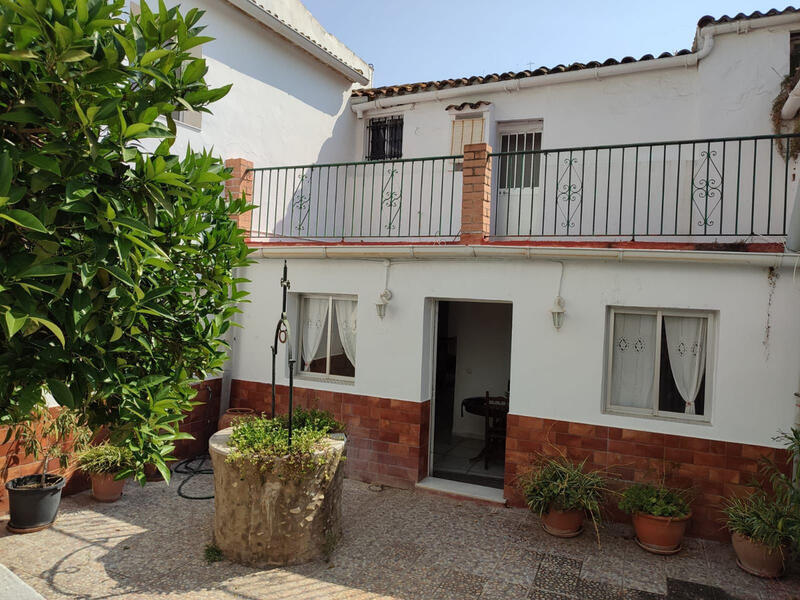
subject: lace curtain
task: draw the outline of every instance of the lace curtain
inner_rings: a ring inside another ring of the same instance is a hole
[[[706,350],[707,318],[693,317],[675,317],[665,316],[664,320],[670,365],[675,384],[685,404],[685,414],[695,414],[695,401],[705,372]]]
[[[356,362],[357,309],[357,301],[353,300],[335,300],[335,310],[339,336],[345,353],[351,364],[355,366]]]
[[[624,314],[616,313],[614,319],[612,368],[611,381],[611,405],[641,408],[650,408],[652,404],[653,382],[655,371],[656,347],[656,316],[650,315]]]
[[[326,331],[326,324],[329,306],[329,300],[326,298],[305,298],[304,303],[304,319],[302,325],[302,357],[305,365],[310,364],[317,357],[317,353],[322,339]]]

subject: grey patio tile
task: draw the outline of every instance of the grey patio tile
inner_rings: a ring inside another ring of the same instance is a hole
[[[575,597],[561,594],[554,592],[549,591],[535,588],[536,589],[532,589],[529,595],[530,600],[570,600]]]
[[[666,600],[665,594],[660,594],[647,591],[624,589],[621,596],[622,600]]]
[[[578,580],[577,574],[572,572],[548,568],[541,565],[534,580],[533,588],[564,594],[573,594],[576,588]]]
[[[542,554],[523,548],[510,546],[506,551],[501,560],[496,566],[495,577],[507,582],[530,587],[533,583],[542,560]]]
[[[525,585],[521,585],[502,581],[490,580],[485,585],[479,600],[527,600],[529,592],[529,587]]]
[[[557,554],[544,554],[542,557],[541,568],[545,569],[556,570],[576,576],[580,573],[583,561],[566,556]]]
[[[604,582],[592,581],[583,579],[579,579],[576,586],[575,595],[581,600],[617,600],[621,593],[621,585],[616,585]]]
[[[580,574],[581,578],[590,581],[600,582],[622,587],[624,573],[628,562],[614,554],[606,551],[589,557],[584,560],[581,567]]]
[[[441,584],[438,593],[444,592],[445,596],[451,593],[459,593],[461,598],[479,598],[487,581],[486,577],[458,570],[450,570],[445,573],[441,579]]]

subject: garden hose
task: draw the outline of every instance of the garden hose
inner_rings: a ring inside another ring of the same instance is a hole
[[[198,475],[213,475],[213,468],[203,466],[211,457],[207,454],[203,454],[191,458],[187,458],[180,461],[174,466],[173,473],[189,475],[178,485],[177,492],[180,497],[191,500],[204,500],[213,499],[215,495],[194,496],[183,492],[183,487],[194,477]]]

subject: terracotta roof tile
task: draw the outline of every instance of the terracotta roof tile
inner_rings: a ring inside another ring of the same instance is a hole
[[[533,70],[513,71],[461,78],[378,87],[357,89],[352,92],[352,97],[365,97],[369,100],[382,97],[389,97],[431,90],[436,90],[533,77],[556,73],[598,68],[609,66],[681,56],[693,53],[688,49],[682,49],[674,53],[664,52],[656,56],[648,53],[637,59],[631,56],[627,56],[620,59],[609,58],[603,61],[590,61],[586,63],[577,62],[567,65],[560,64],[550,68],[543,66]],[[763,13],[758,11],[748,14],[740,13],[733,17],[727,15],[717,18],[705,16],[698,21],[698,29],[706,26],[743,20],[749,20],[785,14],[799,13],[800,9],[789,6],[782,10],[772,9]]]
[[[447,111],[453,110],[458,111],[462,111],[467,108],[472,110],[476,110],[482,106],[487,106],[491,105],[491,102],[482,100],[475,102],[463,102],[459,104],[453,104],[449,105],[444,109]]]

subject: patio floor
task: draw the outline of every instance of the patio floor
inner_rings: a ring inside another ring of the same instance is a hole
[[[347,480],[344,489],[344,536],[329,560],[296,567],[259,570],[223,561],[207,564],[203,553],[212,536],[213,501],[190,501],[177,496],[176,489],[182,476],[176,474],[171,485],[151,484],[144,488],[129,484],[121,501],[106,505],[93,502],[87,492],[64,499],[58,521],[48,530],[21,536],[9,535],[0,521],[0,561],[49,600],[88,598],[193,600],[328,599],[339,600],[383,598],[438,600],[507,599],[527,598],[545,600],[625,598],[631,600],[748,598],[763,600],[800,598],[800,575],[795,573],[778,581],[759,580],[737,569],[731,546],[689,539],[681,553],[669,558],[650,555],[636,546],[627,527],[615,526],[603,530],[600,549],[588,531],[573,540],[560,540],[546,535],[529,511],[486,506],[402,490],[371,491],[367,485]],[[198,495],[212,491],[211,476],[197,476],[183,490]]]

